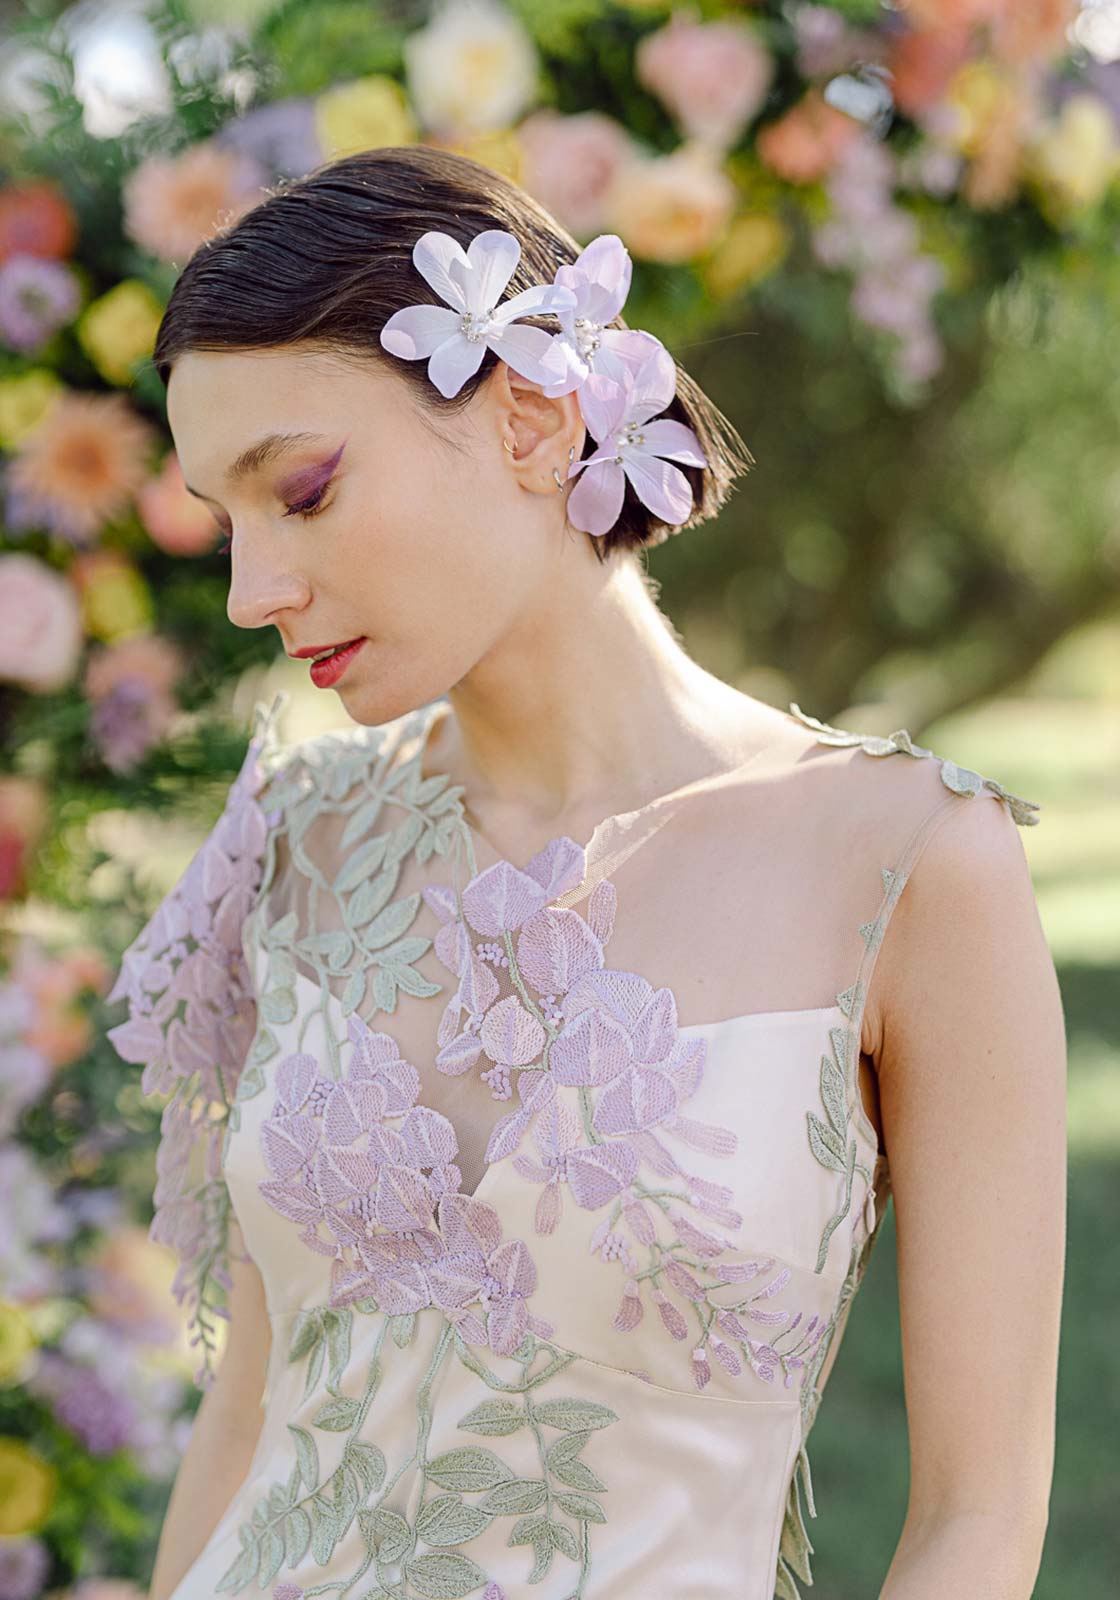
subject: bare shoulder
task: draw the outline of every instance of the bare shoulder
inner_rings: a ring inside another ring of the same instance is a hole
[[[1043,930],[1029,864],[1019,830],[1007,805],[991,792],[951,803],[940,812],[901,893],[875,968],[867,999],[863,1049],[874,1058],[880,1078],[921,1055],[924,1042],[940,1037],[951,1050],[954,1036],[962,1047],[972,1040],[983,1050],[986,1034],[1016,1018],[1028,1028],[1046,1024],[1057,1001],[1056,975]]]

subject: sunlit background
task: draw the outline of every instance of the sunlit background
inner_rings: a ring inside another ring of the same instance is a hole
[[[1070,1212],[1056,1472],[1040,1600],[1103,1600],[1117,1591],[1116,1222],[1120,1166],[1120,0],[931,0],[664,4],[657,0],[453,0],[442,6],[350,0],[133,2],[8,6],[0,58],[0,1354],[0,1600],[133,1600],[146,1589],[165,1498],[199,1398],[167,1253],[148,1239],[159,1109],[104,1038],[121,1013],[104,1000],[121,951],[191,858],[240,763],[254,706],[288,693],[283,735],[293,740],[346,719],[267,638],[238,633],[224,618],[225,568],[211,516],[184,492],[149,356],[163,305],[195,245],[277,183],[346,151],[418,141],[464,152],[523,183],[581,241],[616,231],[635,260],[627,324],[653,330],[731,418],[757,461],[716,524],[672,538],[648,554],[663,604],[699,661],[752,694],[867,733],[898,729],[1042,804],[1041,825],[1021,831],[1065,1001],[1069,1044]],[[904,1515],[908,1464],[892,1243],[879,1245],[812,1436],[815,1594],[861,1600],[877,1593]]]

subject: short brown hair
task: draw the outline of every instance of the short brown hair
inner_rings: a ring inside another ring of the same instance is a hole
[[[380,331],[394,310],[431,300],[432,290],[412,264],[413,245],[427,230],[445,231],[465,247],[482,229],[508,229],[521,243],[521,256],[508,293],[552,281],[558,266],[575,261],[582,247],[530,194],[498,172],[462,155],[423,145],[381,147],[335,159],[298,178],[272,186],[262,201],[199,245],[176,282],[158,334],[152,361],[166,387],[175,358],[188,350],[243,350],[312,343],[346,355],[358,353],[388,364],[413,387],[423,417],[463,410],[500,358],[488,348],[478,372],[449,400],[427,379],[427,362],[394,359],[379,344]],[[754,462],[734,427],[678,364],[676,395],[662,415],[692,427],[710,464],[706,469],[681,466],[693,489],[693,510],[682,529],[710,520],[727,501],[734,480]],[[592,540],[598,554],[657,545],[679,530],[654,518],[627,483],[622,513],[607,535]],[[554,319],[531,317],[520,319],[555,332]],[[589,436],[584,454],[597,448]],[[610,327],[628,327],[621,316]]]

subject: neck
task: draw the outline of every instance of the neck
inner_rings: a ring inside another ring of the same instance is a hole
[[[546,825],[562,817],[643,802],[731,759],[728,732],[719,733],[718,720],[728,721],[733,699],[741,716],[742,697],[698,666],[685,652],[650,593],[643,570],[633,556],[616,556],[588,575],[585,568],[567,592],[554,586],[448,694],[455,717],[439,763],[464,783],[476,807],[511,808]]]

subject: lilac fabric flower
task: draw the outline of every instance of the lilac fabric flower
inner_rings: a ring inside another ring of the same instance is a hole
[[[592,455],[570,465],[567,477],[584,476],[569,498],[567,513],[573,527],[599,537],[614,525],[622,510],[627,480],[641,502],[668,526],[680,526],[692,512],[693,496],[689,482],[672,461],[702,468],[708,464],[693,429],[671,419],[652,420],[670,404],[676,393],[676,366],[670,354],[656,340],[639,366],[620,383],[592,375],[578,392],[582,414],[599,447]]]
[[[34,1600],[42,1591],[50,1566],[50,1554],[46,1545],[36,1537],[0,1537],[0,1600]]]
[[[81,300],[79,285],[73,271],[64,263],[23,253],[10,255],[0,266],[0,339],[14,349],[26,354],[35,354],[58,328],[70,322],[77,313]]]

